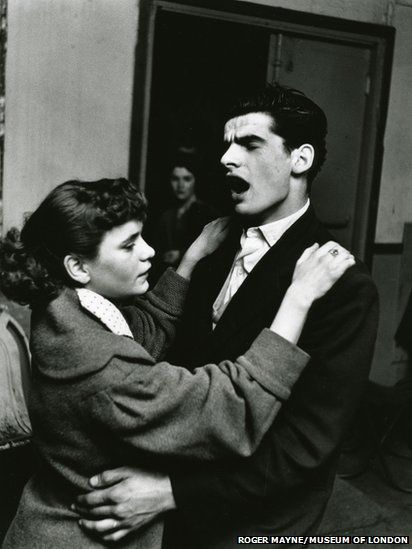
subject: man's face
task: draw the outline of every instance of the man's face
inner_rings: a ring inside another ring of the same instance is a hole
[[[291,155],[284,146],[284,140],[271,130],[273,123],[272,117],[265,113],[256,112],[247,114],[230,119],[224,126],[224,140],[227,145],[227,149],[221,159],[221,163],[225,166],[227,182],[230,187],[231,195],[235,211],[239,215],[253,218],[253,222],[259,225],[274,221],[292,213],[288,207],[288,200],[290,189],[291,163]]]

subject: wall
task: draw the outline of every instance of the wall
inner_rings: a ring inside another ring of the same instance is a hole
[[[107,176],[127,175],[134,62],[134,52],[137,36],[138,0],[13,0],[8,3],[8,49],[6,63],[6,132],[4,167],[4,227],[20,223],[24,212],[32,210],[39,201],[53,186],[70,178],[92,179]]]
[[[385,139],[385,151],[381,185],[376,238],[377,242],[389,243],[402,241],[404,223],[412,221],[412,97],[411,93],[412,85],[412,42],[411,38],[412,22],[412,2],[411,6],[397,5],[393,14],[392,23],[396,28],[396,37],[388,118]]]
[[[279,7],[316,14],[355,20],[358,21],[382,24],[386,22],[389,0],[238,0],[275,7]]]

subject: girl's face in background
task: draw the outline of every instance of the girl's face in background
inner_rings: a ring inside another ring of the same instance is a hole
[[[185,202],[191,198],[195,193],[195,178],[194,174],[184,167],[175,167],[172,171],[170,180],[173,192],[176,198],[181,202]]]

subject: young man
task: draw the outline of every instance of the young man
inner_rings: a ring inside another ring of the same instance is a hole
[[[167,475],[151,475],[128,469],[119,470],[98,476],[95,485],[103,489],[80,498],[81,510],[87,509],[92,517],[112,517],[82,522],[90,530],[117,540],[133,527],[146,522],[158,513],[176,508],[177,512],[171,514],[164,542],[165,548],[215,549],[236,547],[238,536],[307,536],[316,532],[331,493],[341,443],[360,401],[368,376],[377,326],[378,309],[376,288],[362,264],[358,261],[312,309],[298,345],[311,355],[311,362],[295,387],[290,399],[270,429],[257,452],[251,458],[211,464],[185,464],[182,468],[171,464]],[[234,207],[231,233],[219,249],[199,264],[193,276],[180,336],[173,353],[175,360],[192,368],[211,360],[237,356],[245,350],[262,327],[267,326],[291,279],[295,262],[304,249],[315,242],[323,244],[332,238],[318,221],[309,203],[308,191],[325,158],[326,118],[322,110],[302,93],[276,85],[240,102],[230,114],[224,127],[224,138],[227,148],[222,159]]]

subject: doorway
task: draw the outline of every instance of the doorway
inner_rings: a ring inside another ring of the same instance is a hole
[[[222,133],[222,112],[233,97],[259,84],[275,80],[303,91],[325,110],[329,121],[327,162],[313,185],[312,201],[320,219],[340,242],[365,259],[370,259],[375,227],[384,126],[386,112],[393,39],[393,28],[345,21],[237,2],[220,3],[197,0],[170,2],[151,0],[142,12],[143,36],[139,44],[136,88],[141,88],[135,100],[131,158],[131,176],[139,179],[149,199],[153,218],[169,205],[168,176],[169,158],[178,147],[185,146],[199,150],[204,160],[204,175],[199,195],[224,213],[227,209],[219,167]],[[142,62],[143,51],[147,60]]]

